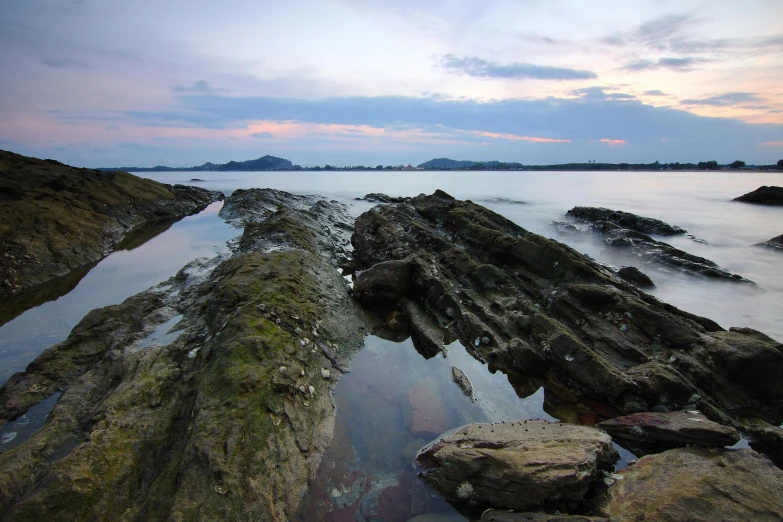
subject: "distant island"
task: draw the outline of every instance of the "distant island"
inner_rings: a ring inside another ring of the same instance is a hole
[[[257,159],[245,161],[230,161],[224,164],[216,164],[208,162],[198,166],[188,167],[170,167],[161,165],[150,167],[134,167],[102,168],[96,169],[103,171],[159,172],[172,171],[267,171],[290,170],[302,170],[302,167],[292,164],[292,162],[286,159],[266,155]]]
[[[152,172],[189,171],[370,171],[375,170],[418,171],[431,170],[446,171],[487,171],[491,170],[506,171],[625,171],[734,170],[783,170],[783,159],[772,165],[748,165],[743,161],[737,160],[728,164],[720,164],[716,161],[702,161],[695,163],[661,163],[657,161],[652,163],[603,163],[592,161],[585,162],[543,165],[527,165],[517,162],[455,160],[447,158],[436,158],[420,164],[415,167],[411,165],[344,166],[340,167],[331,165],[308,167],[299,166],[286,159],[266,155],[257,159],[244,161],[230,161],[224,164],[216,164],[209,162],[193,167],[169,167],[161,165],[152,167],[136,167],[102,168],[96,169],[103,171]]]

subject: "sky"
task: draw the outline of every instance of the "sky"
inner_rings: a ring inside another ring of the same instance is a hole
[[[0,0],[0,149],[86,167],[169,165],[179,167],[253,159],[270,153],[303,166],[417,164],[433,158],[515,161],[525,164],[584,162],[683,162],[743,160],[750,164],[771,164],[783,157],[783,0],[484,0],[228,0],[224,1]]]

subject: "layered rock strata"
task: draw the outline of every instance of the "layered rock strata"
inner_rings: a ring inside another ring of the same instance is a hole
[[[67,340],[41,354],[22,374],[15,375],[0,391],[0,420],[12,419],[38,399],[58,390],[64,391],[44,426],[23,444],[0,455],[0,511],[4,520],[249,520],[288,520],[293,517],[307,482],[317,469],[321,453],[330,442],[335,410],[329,392],[344,365],[346,355],[361,345],[366,329],[361,310],[351,298],[335,266],[345,238],[331,232],[340,216],[341,231],[352,226],[343,206],[319,200],[299,210],[303,200],[261,190],[255,194],[261,205],[277,202],[249,218],[235,255],[191,263],[170,281],[116,305],[93,311],[75,328]],[[145,339],[162,323],[178,315],[183,317],[173,329],[181,333],[169,344],[146,346]],[[236,212],[238,205],[229,197],[226,212]]]

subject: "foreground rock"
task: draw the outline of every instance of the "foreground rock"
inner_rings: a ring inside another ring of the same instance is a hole
[[[673,412],[644,412],[619,417],[601,422],[597,426],[616,438],[623,439],[648,446],[673,447],[679,447],[689,445],[695,445],[707,447],[718,447],[731,446],[740,440],[740,434],[733,428],[710,421],[698,411],[677,411]]]
[[[754,245],[759,246],[781,250],[783,250],[783,234],[767,241]]]
[[[737,520],[770,521],[783,519],[783,472],[764,457],[751,450],[727,450],[692,448],[680,448],[642,458],[634,465],[619,472],[625,479],[616,481],[598,503],[597,512],[621,520],[641,520],[672,521],[694,521]]]
[[[329,235],[330,225],[318,218],[321,207],[336,215],[345,208],[326,202],[308,210],[295,210],[281,201],[281,206],[258,221],[249,221],[235,256],[191,263],[169,282],[113,306],[93,311],[76,327],[66,341],[49,349],[0,389],[0,420],[11,419],[40,397],[64,390],[45,425],[21,446],[0,454],[0,513],[4,520],[194,520],[290,520],[296,510],[309,477],[313,476],[333,431],[334,407],[329,394],[344,357],[361,344],[366,328],[359,310],[335,268],[340,238]],[[143,342],[163,321],[182,315],[175,329],[182,332],[168,345],[143,347]]]
[[[619,456],[612,446],[610,437],[605,433],[592,428],[541,421],[522,421],[492,424],[473,424],[458,429],[455,433],[440,440],[420,453],[415,461],[427,471],[423,477],[449,500],[525,511],[545,507],[554,509],[567,503],[581,501],[593,483],[601,479],[600,471],[612,471]]]
[[[52,160],[39,160],[0,150],[0,298],[4,299],[27,292],[32,288],[98,261],[123,242],[154,224],[178,219],[202,209],[211,202],[224,199],[221,193],[180,185],[166,185],[122,172],[110,173],[70,167]]]
[[[635,267],[629,266],[631,267],[622,267],[617,271],[617,275],[621,278],[635,285],[640,288],[653,288],[655,285],[651,278]]]
[[[626,212],[597,207],[588,207],[576,206],[567,212],[567,215],[586,222],[593,223],[597,228],[607,231],[618,229],[627,229],[646,234],[671,235],[685,234],[685,230],[679,227],[670,225],[662,221],[652,218],[641,216]]]
[[[470,353],[506,374],[520,396],[527,396],[544,386],[546,411],[558,418],[593,423],[620,415],[648,411],[698,409],[714,422],[738,426],[737,412],[775,427],[783,421],[783,345],[755,330],[736,327],[727,332],[713,321],[679,310],[633,287],[593,261],[562,244],[531,233],[504,218],[472,202],[459,201],[440,191],[432,195],[415,197],[409,203],[376,207],[358,217],[352,241],[358,258],[366,267],[391,260],[406,260],[412,267],[404,302],[414,302],[429,314],[446,337],[458,338]]]
[[[603,208],[589,207],[575,207],[567,212],[569,216],[591,224],[591,229],[606,236],[605,242],[607,246],[627,249],[637,256],[641,256],[646,261],[660,264],[690,273],[713,278],[744,282],[751,282],[743,277],[720,268],[717,264],[703,257],[696,256],[663,242],[656,240],[646,234],[671,235],[683,234],[687,231],[655,219]],[[617,274],[642,288],[652,286],[652,280],[637,277],[637,274],[628,274],[632,278]],[[567,224],[559,223],[560,231]]]
[[[757,204],[768,205],[783,205],[783,187],[773,186],[763,186],[751,192],[735,198],[734,201],[738,201]]]

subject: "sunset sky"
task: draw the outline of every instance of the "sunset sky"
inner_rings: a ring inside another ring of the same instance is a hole
[[[729,161],[768,164],[783,158],[783,0],[599,0],[524,0],[502,1],[452,0],[351,0],[223,1],[0,0],[0,148],[24,154],[55,159],[78,166],[186,166],[275,155],[302,165],[415,164],[434,158],[517,161],[528,164],[598,161],[668,162]]]

